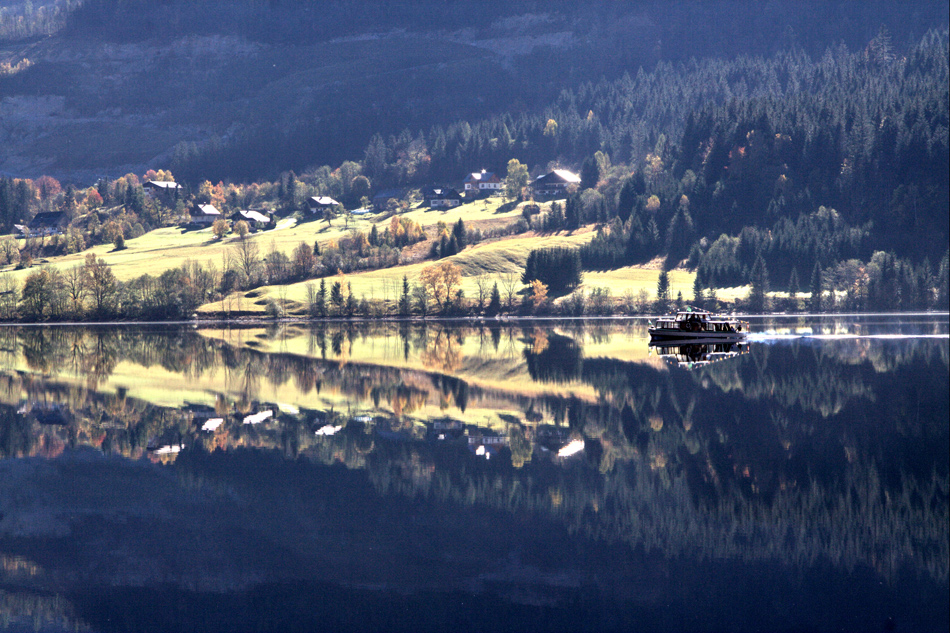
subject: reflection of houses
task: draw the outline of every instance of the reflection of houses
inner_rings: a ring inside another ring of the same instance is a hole
[[[489,194],[501,190],[503,186],[503,181],[494,172],[486,172],[483,168],[480,172],[474,172],[467,175],[463,181],[464,190],[467,194],[471,193],[476,194]]]
[[[30,414],[40,425],[65,426],[69,424],[70,418],[68,411],[64,406],[57,403],[37,402],[32,402],[20,406],[17,411],[19,414]]]
[[[191,211],[191,219],[192,223],[208,225],[212,224],[217,220],[223,218],[223,216],[220,211],[210,204],[195,204]]]
[[[503,448],[509,445],[509,438],[505,436],[490,434],[479,432],[474,434],[470,434],[468,438],[468,447],[471,452],[478,456],[483,456],[487,459],[496,454]]]
[[[327,210],[331,211],[340,205],[340,203],[334,199],[328,196],[312,196],[307,201],[308,208],[311,214],[316,214],[322,216]]]
[[[260,230],[268,228],[272,222],[270,217],[258,211],[252,210],[239,210],[231,215],[229,218],[232,222],[245,221],[251,229]]]
[[[546,451],[558,451],[566,445],[570,439],[570,429],[566,427],[561,427],[549,425],[540,425],[535,429],[534,436],[536,444]]]
[[[568,170],[558,169],[538,177],[532,184],[532,189],[535,197],[542,198],[557,198],[566,197],[570,186],[579,186],[581,180],[579,176]]]
[[[445,419],[447,420],[437,420],[428,425],[427,432],[427,439],[431,441],[449,441],[461,438],[464,434],[463,424],[457,420]]]
[[[256,425],[261,423],[273,416],[273,410],[265,410],[254,414],[243,417],[243,424],[248,425]]]
[[[439,208],[447,209],[457,207],[462,204],[462,198],[458,191],[450,188],[451,189],[438,189],[436,194],[429,199],[429,206],[434,209]]]
[[[30,235],[37,236],[44,236],[61,234],[68,224],[68,219],[65,212],[60,211],[58,212],[42,212],[37,214],[30,221],[27,226]]]

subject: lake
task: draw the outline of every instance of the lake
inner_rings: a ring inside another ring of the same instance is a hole
[[[169,631],[173,630],[600,631],[746,630],[945,631],[950,627],[948,509],[950,438],[950,340],[947,314],[752,318],[750,339],[741,345],[650,348],[645,320],[454,323],[342,323],[229,326],[0,327],[0,630]]]

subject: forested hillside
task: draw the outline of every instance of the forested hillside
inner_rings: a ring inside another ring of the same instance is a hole
[[[322,220],[369,203],[382,190],[386,217],[417,208],[426,188],[459,186],[462,176],[480,168],[511,176],[504,187],[510,203],[498,212],[516,214],[505,226],[482,217],[491,239],[532,231],[537,238],[587,227],[571,266],[571,281],[549,289],[556,295],[582,287],[581,272],[611,271],[647,263],[695,271],[694,300],[701,304],[709,289],[751,286],[749,309],[766,310],[770,290],[792,292],[786,309],[799,309],[797,291],[811,295],[810,308],[920,309],[946,305],[950,198],[950,92],[948,2],[831,2],[577,3],[434,1],[417,3],[158,0],[89,0],[51,3],[59,18],[14,2],[0,16],[18,28],[0,39],[0,226],[6,232],[44,212],[63,211],[69,224],[49,242],[4,240],[0,261],[23,267],[36,259],[74,254],[94,245],[116,243],[189,220],[192,203],[213,204],[229,215],[254,204],[271,214],[305,219],[308,196],[332,196],[343,205]],[[278,266],[221,271],[235,283],[210,283],[202,296],[213,301],[234,291],[419,260],[452,258],[467,246],[445,226],[398,245],[375,226],[314,251],[292,276]],[[557,167],[581,174],[555,204],[533,205],[530,179]],[[185,184],[172,200],[145,196],[140,175]],[[524,281],[550,285],[551,252],[522,256],[539,270],[525,271]],[[460,294],[457,302],[436,300],[440,311],[466,310]],[[545,310],[545,294],[534,297],[532,310]]]
[[[500,116],[532,116],[554,104],[562,90],[578,91],[583,83],[661,71],[656,77],[662,84],[667,74],[661,64],[779,54],[793,50],[818,60],[827,50],[843,44],[850,51],[862,50],[884,26],[899,55],[911,49],[928,30],[947,25],[947,2],[829,2],[611,2],[431,0],[411,3],[330,1],[85,0],[77,10],[78,2],[37,3],[27,19],[25,3],[13,2],[5,12],[7,23],[23,27],[0,37],[0,62],[10,65],[0,76],[2,118],[0,172],[33,178],[46,174],[86,185],[95,178],[169,167],[173,158],[181,177],[194,181],[273,178],[282,171],[358,159],[374,134],[397,135],[408,127],[413,137],[433,127]],[[42,21],[72,9],[64,29],[49,39],[17,41],[16,33],[36,34],[54,29]],[[581,162],[585,156],[564,155],[567,162]],[[610,153],[615,162],[630,159]]]

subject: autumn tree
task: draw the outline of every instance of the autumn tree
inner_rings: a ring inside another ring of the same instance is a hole
[[[420,281],[430,292],[440,310],[444,312],[450,306],[455,294],[455,291],[461,280],[461,268],[452,262],[446,261],[424,268],[420,275]]]
[[[88,292],[92,299],[94,314],[98,317],[108,316],[114,311],[118,297],[118,282],[109,264],[100,258],[96,258],[91,252],[86,258],[84,268],[87,279]]]
[[[292,264],[295,277],[299,279],[305,279],[310,275],[316,263],[316,259],[310,246],[304,242],[300,242],[293,252],[293,260]]]
[[[215,220],[212,226],[212,231],[216,239],[220,240],[224,237],[227,232],[228,228],[227,221],[220,218]]]
[[[512,158],[508,163],[505,187],[506,197],[510,200],[515,200],[520,197],[523,189],[527,186],[529,177],[527,166],[522,164],[519,160]]]
[[[239,265],[250,283],[254,277],[260,263],[259,249],[258,245],[254,240],[250,239],[245,236],[240,239],[232,248]]]
[[[534,310],[537,311],[546,303],[548,294],[548,286],[540,280],[536,279],[531,282],[531,298]]]

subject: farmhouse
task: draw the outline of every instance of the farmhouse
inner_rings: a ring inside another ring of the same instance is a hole
[[[376,193],[372,201],[373,208],[378,212],[386,210],[389,199],[401,200],[405,198],[407,194],[406,190],[402,189],[385,189]]]
[[[158,181],[150,180],[143,184],[143,188],[150,196],[155,197],[161,196],[167,199],[172,198],[180,192],[182,186],[172,181]]]
[[[68,219],[65,212],[60,211],[58,212],[44,212],[38,213],[30,221],[27,225],[30,235],[37,236],[57,235],[62,233],[64,228],[68,225]]]
[[[214,223],[215,220],[223,218],[222,214],[212,204],[195,204],[191,211],[191,219],[192,223],[209,225]]]
[[[232,222],[245,221],[252,229],[266,229],[271,223],[271,218],[263,213],[255,210],[239,210],[231,215],[229,218]]]
[[[580,177],[576,174],[567,170],[557,169],[538,177],[532,184],[533,195],[537,198],[553,198],[566,197],[569,186],[578,187],[581,181]]]
[[[307,201],[308,208],[312,214],[322,213],[329,209],[331,210],[341,204],[334,199],[328,196],[312,196]]]
[[[462,205],[462,196],[457,190],[451,188],[447,189],[437,189],[435,194],[429,200],[429,206],[434,209],[439,208],[447,209],[456,207]]]
[[[464,191],[468,194],[488,194],[499,191],[503,188],[503,180],[494,173],[483,169],[479,172],[474,172],[467,175],[463,181]]]

